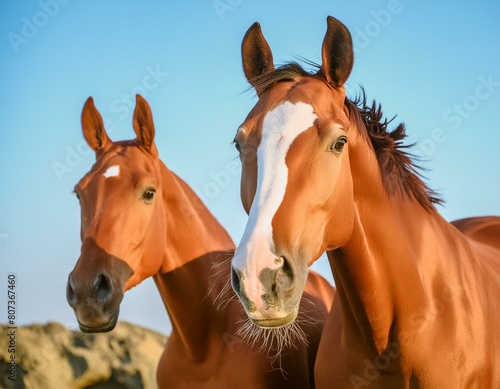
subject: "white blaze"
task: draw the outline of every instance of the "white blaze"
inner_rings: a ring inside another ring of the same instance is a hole
[[[274,245],[272,234],[272,220],[284,197],[288,178],[288,170],[285,159],[289,149],[294,140],[303,132],[312,126],[317,117],[311,105],[301,102],[293,103],[286,101],[267,113],[263,121],[261,142],[257,150],[257,184],[256,193],[250,210],[249,217],[243,236],[237,249],[233,261],[233,265],[242,272],[245,278],[245,293],[258,304],[257,297],[261,295],[261,287],[258,278],[261,270],[267,267],[272,269],[276,267],[275,261]]]
[[[109,167],[103,175],[106,178],[119,176],[120,170],[120,169],[119,165],[114,165],[110,167]]]

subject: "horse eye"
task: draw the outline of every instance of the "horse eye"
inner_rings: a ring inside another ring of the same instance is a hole
[[[156,192],[156,190],[152,188],[148,188],[143,194],[143,199],[147,201],[151,201],[153,199]]]
[[[235,147],[239,154],[240,153],[241,155],[241,148],[239,144],[236,140],[233,140],[234,147]]]
[[[330,150],[336,153],[340,153],[342,152],[344,147],[347,142],[347,137],[343,136],[340,136],[331,147]]]

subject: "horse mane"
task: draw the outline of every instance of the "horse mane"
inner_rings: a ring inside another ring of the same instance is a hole
[[[381,105],[373,100],[371,106],[367,104],[365,91],[361,87],[361,94],[353,100],[346,99],[346,105],[349,111],[351,118],[355,123],[357,128],[365,128],[366,132],[362,132],[370,140],[377,158],[385,189],[390,195],[397,194],[415,199],[427,210],[434,209],[433,204],[441,204],[443,201],[438,193],[428,187],[422,179],[423,175],[418,171],[426,171],[422,167],[414,163],[415,156],[407,152],[414,144],[404,145],[403,140],[407,137],[404,123],[398,124],[394,130],[388,132],[388,126],[395,118],[389,120],[383,117]]]
[[[397,194],[417,201],[427,210],[434,210],[434,204],[440,204],[444,202],[436,191],[431,189],[424,183],[422,174],[418,171],[425,171],[425,169],[417,165],[413,161],[416,157],[406,151],[414,144],[404,145],[403,141],[406,136],[406,129],[404,123],[400,123],[393,131],[388,132],[388,126],[394,118],[389,120],[383,117],[381,106],[374,99],[370,107],[367,103],[365,91],[361,87],[361,94],[353,100],[346,97],[345,102],[349,112],[350,119],[371,144],[375,153],[379,166],[385,191],[391,196]],[[252,85],[259,94],[272,87],[275,83],[295,80],[300,77],[322,76],[320,71],[313,73],[306,71],[302,66],[295,62],[289,62],[251,80]],[[320,66],[310,61],[305,62],[319,70]]]
[[[295,62],[289,62],[272,70],[262,74],[250,80],[253,88],[260,94],[268,89],[276,83],[280,82],[296,80],[299,77],[310,76],[314,74],[307,71],[299,64]],[[311,65],[319,68],[319,65],[315,64],[311,62]]]

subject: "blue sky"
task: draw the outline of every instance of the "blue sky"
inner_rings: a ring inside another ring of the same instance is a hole
[[[65,282],[79,255],[79,206],[71,191],[76,182],[89,170],[95,157],[84,144],[80,124],[81,109],[88,96],[93,96],[114,140],[133,138],[131,118],[133,95],[141,92],[152,107],[157,133],[156,139],[162,160],[193,187],[237,242],[247,221],[239,200],[239,171],[234,166],[235,151],[230,143],[235,131],[257,99],[247,88],[240,62],[240,44],[245,31],[255,20],[260,22],[278,64],[302,56],[318,63],[328,14],[339,18],[352,32],[356,49],[355,66],[346,88],[353,97],[363,84],[369,97],[382,102],[385,113],[407,123],[409,142],[418,142],[413,152],[423,157],[430,186],[440,192],[447,202],[439,211],[449,220],[475,215],[500,214],[500,23],[500,3],[493,1],[305,1],[272,2],[259,0],[149,1],[86,1],[52,0],[28,1],[4,0],[0,2],[0,182],[0,286],[1,302],[0,323],[6,320],[5,299],[8,273],[15,272],[18,280],[18,324],[57,321],[76,329],[76,320],[65,299]],[[126,294],[121,311],[121,318],[167,333],[171,330],[168,319],[153,282],[149,280]],[[321,260],[316,267],[331,278],[327,264]]]

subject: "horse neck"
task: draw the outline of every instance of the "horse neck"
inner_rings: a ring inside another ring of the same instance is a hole
[[[234,244],[225,230],[186,183],[162,165],[164,207],[167,227],[167,242],[164,260],[159,272],[154,278],[172,322],[172,338],[178,339],[188,358],[198,359],[206,353],[211,332],[220,330],[220,324],[224,313],[219,313],[214,303],[215,298],[228,283],[230,278],[230,261],[234,252]]]
[[[454,256],[458,262],[466,250],[461,249],[462,240],[456,230],[433,209],[427,210],[417,201],[395,194],[389,195],[383,185],[378,163],[373,152],[369,151],[367,141],[358,134],[349,138],[350,165],[353,182],[355,215],[352,235],[344,247],[328,253],[343,311],[343,319],[351,322],[353,328],[360,332],[374,352],[381,353],[390,341],[395,322],[401,328],[402,322],[408,319],[415,307],[424,307],[437,298],[435,294],[443,288],[436,288],[436,279],[448,280],[451,292],[460,290],[460,271],[450,270],[450,257]]]
[[[163,263],[160,269],[160,273],[166,273],[181,267],[195,259],[213,252],[228,251],[234,250],[235,246],[227,232],[188,185],[174,173],[170,171],[162,164],[162,173],[164,208],[166,223],[166,232],[167,236],[166,253]]]

